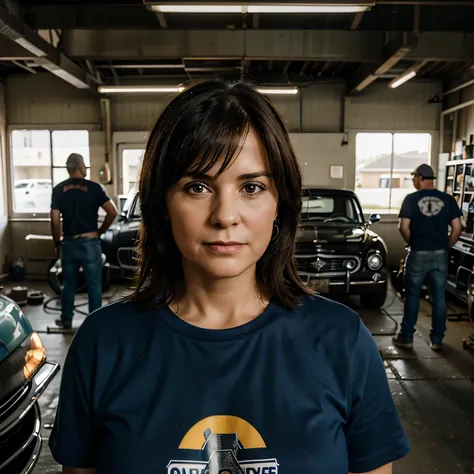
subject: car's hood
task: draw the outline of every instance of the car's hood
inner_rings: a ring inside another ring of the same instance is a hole
[[[308,221],[303,221],[300,225],[298,229],[296,238],[297,242],[306,243],[316,243],[320,244],[329,243],[356,243],[365,242],[367,239],[367,231],[364,226],[355,224],[353,225],[346,224],[342,225],[332,224],[324,224]]]
[[[20,309],[14,301],[0,294],[0,362],[21,345],[22,342],[32,333],[32,329],[28,321]]]

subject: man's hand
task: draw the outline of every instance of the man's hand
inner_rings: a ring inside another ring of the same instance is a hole
[[[411,235],[410,228],[410,219],[406,218],[403,218],[399,219],[399,224],[398,228],[400,233],[407,244],[411,243],[410,242]]]

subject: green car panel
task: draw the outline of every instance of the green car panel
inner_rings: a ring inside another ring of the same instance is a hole
[[[9,298],[3,295],[0,295],[0,362],[21,345],[21,344],[33,331],[30,324],[19,307]]]

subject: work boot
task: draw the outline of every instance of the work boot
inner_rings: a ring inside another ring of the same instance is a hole
[[[392,338],[392,341],[395,346],[406,349],[412,349],[413,347],[413,340],[411,340],[405,337],[402,333],[398,333],[395,337]]]
[[[72,322],[70,321],[60,319],[56,319],[58,320],[55,320],[55,324],[60,328],[65,329],[71,329],[72,325]]]

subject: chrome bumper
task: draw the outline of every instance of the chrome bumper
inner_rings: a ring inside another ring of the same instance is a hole
[[[327,289],[334,288],[339,288],[344,287],[345,293],[350,293],[351,287],[370,286],[378,287],[377,286],[386,284],[387,280],[379,273],[375,273],[371,280],[351,280],[351,275],[349,272],[345,273],[330,274],[332,273],[322,273],[317,275],[310,273],[300,272],[299,274],[304,284],[318,290],[323,287],[322,282],[326,282]],[[337,280],[333,280],[330,278],[340,278]],[[343,280],[340,279],[342,276]]]
[[[38,459],[42,442],[40,433],[41,429],[41,418],[38,403],[39,398],[59,370],[59,365],[55,363],[45,362],[37,371],[32,378],[0,406],[0,474],[12,472],[9,466],[22,456],[26,456],[21,471],[13,471],[19,474],[27,474],[31,473]],[[17,442],[13,441],[17,435],[21,439]],[[7,450],[2,455],[2,449]]]

